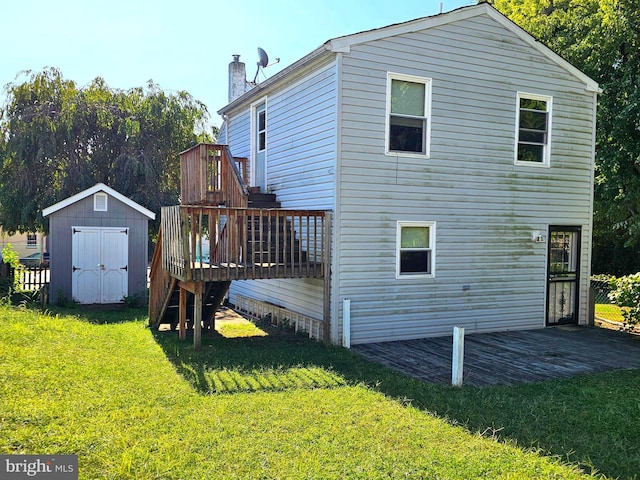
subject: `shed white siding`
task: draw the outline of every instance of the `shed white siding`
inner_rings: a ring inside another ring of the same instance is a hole
[[[323,61],[315,66],[312,73],[280,90],[265,93],[267,117],[267,189],[276,194],[283,208],[300,209],[333,209],[335,193],[336,135],[336,82],[337,74],[335,62]],[[323,281],[311,279],[280,279],[276,280],[232,282],[229,295],[232,304],[237,293],[273,303],[318,319],[322,319],[323,307]],[[230,116],[227,133],[232,153],[237,156],[251,156],[250,109],[246,108],[240,113]]]
[[[354,46],[342,56],[342,116],[339,197],[336,229],[338,297],[351,299],[351,342],[360,343],[450,334],[454,325],[464,326],[470,332],[544,327],[545,321],[547,243],[532,243],[531,232],[540,229],[547,237],[548,225],[577,225],[582,227],[580,313],[585,320],[589,270],[594,93],[586,93],[584,84],[488,16],[480,16],[414,33],[401,35]],[[432,78],[432,121],[430,158],[385,155],[385,108],[388,71]],[[517,91],[553,96],[551,167],[514,165]],[[395,279],[397,221],[436,221],[436,278]]]

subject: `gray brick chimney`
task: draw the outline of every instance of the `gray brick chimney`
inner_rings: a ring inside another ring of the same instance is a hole
[[[233,60],[229,65],[229,82],[228,99],[229,103],[242,95],[247,91],[246,72],[245,64],[239,61],[240,55],[234,54],[233,56]]]

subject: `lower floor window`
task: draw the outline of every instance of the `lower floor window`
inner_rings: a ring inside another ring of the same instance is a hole
[[[435,227],[435,222],[405,222],[399,221],[397,229],[397,277],[414,276],[434,276]]]

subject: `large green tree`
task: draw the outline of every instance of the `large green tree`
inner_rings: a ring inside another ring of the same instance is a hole
[[[102,78],[97,78],[88,86],[80,88],[72,81],[64,79],[59,70],[51,68],[36,73],[26,72],[27,79],[20,83],[10,83],[5,87],[7,100],[0,113],[0,225],[6,232],[47,230],[41,214],[42,209],[100,182],[107,184],[152,211],[159,212],[160,206],[177,204],[180,185],[179,152],[208,137],[204,130],[208,114],[205,106],[185,92],[167,94],[151,81],[145,88],[134,88],[126,91],[109,88]]]
[[[493,0],[493,5],[508,17],[597,81],[603,90],[598,102],[597,127],[593,270],[598,273],[628,273],[640,270],[640,3],[636,0]]]

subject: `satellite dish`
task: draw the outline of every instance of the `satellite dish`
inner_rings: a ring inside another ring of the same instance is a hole
[[[269,58],[266,52],[262,48],[258,48],[258,52],[259,60],[257,63],[257,70],[252,83],[256,85],[257,78],[261,68],[263,69],[269,66]],[[276,58],[275,63],[279,63],[280,58]]]
[[[263,68],[267,66],[268,64],[269,59],[267,54],[262,48],[258,48],[258,52],[259,60],[258,65]]]

